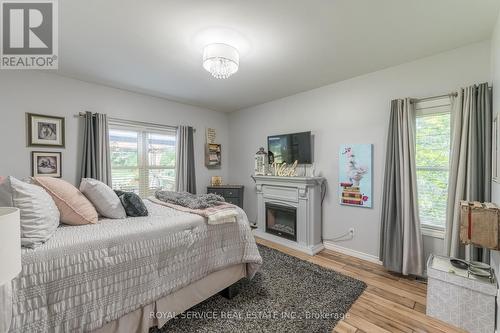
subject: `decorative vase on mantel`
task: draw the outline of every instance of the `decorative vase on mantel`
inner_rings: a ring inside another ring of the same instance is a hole
[[[260,147],[258,152],[255,155],[255,161],[254,174],[257,175],[267,175],[269,166],[268,163],[268,155],[264,147]]]

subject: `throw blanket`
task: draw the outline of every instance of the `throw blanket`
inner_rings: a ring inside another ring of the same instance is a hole
[[[196,195],[186,192],[177,192],[160,190],[155,192],[155,196],[157,199],[167,203],[185,207],[196,210],[199,209],[203,209],[216,206],[221,204],[225,202],[225,199],[223,197],[216,194],[206,194]]]
[[[154,203],[175,209],[176,210],[180,211],[194,214],[199,215],[207,219],[207,223],[210,225],[222,224],[227,223],[233,223],[237,221],[237,217],[239,214],[238,209],[234,205],[223,202],[219,202],[218,205],[202,209],[195,209],[180,205],[175,204],[157,199],[153,197],[150,197],[149,200]]]

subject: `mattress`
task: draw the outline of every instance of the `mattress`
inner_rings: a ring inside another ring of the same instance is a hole
[[[22,249],[22,273],[12,281],[12,319],[10,332],[86,332],[99,328],[103,325],[203,278],[209,274],[233,265],[243,263],[247,265],[247,274],[250,279],[258,269],[262,262],[245,214],[240,208],[236,224],[208,225],[203,218],[197,215],[182,212],[146,201],[149,216],[118,220],[102,219],[97,225],[61,226],[50,240],[36,249]]]

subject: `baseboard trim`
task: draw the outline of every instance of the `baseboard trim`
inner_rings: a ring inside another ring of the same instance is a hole
[[[324,249],[324,243],[319,243],[315,245],[308,246],[280,237],[264,232],[256,228],[253,232],[254,236],[258,237],[262,239],[267,240],[292,249],[300,251],[312,256]]]
[[[380,265],[382,265],[382,263],[377,256],[376,256],[347,248],[338,245],[330,241],[324,241],[323,243],[326,249],[334,251],[354,257],[374,263]]]

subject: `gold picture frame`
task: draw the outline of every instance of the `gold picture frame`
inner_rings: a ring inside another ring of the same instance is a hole
[[[211,186],[221,186],[222,184],[222,177],[220,176],[212,176],[211,179]]]

